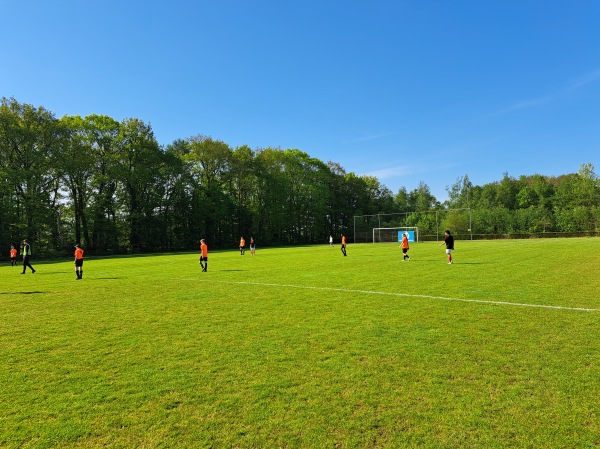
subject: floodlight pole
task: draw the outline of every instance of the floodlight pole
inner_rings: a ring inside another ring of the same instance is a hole
[[[472,215],[471,208],[469,208],[469,223],[470,239],[473,240],[472,223]]]

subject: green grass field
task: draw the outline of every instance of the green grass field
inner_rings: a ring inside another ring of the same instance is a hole
[[[405,448],[600,448],[600,238],[514,241],[456,241],[455,265],[447,265],[444,250],[431,242],[411,245],[411,262],[403,262],[398,244],[348,245],[348,257],[329,245],[258,250],[255,258],[235,251],[209,253],[209,272],[200,272],[197,253],[110,258],[86,257],[83,280],[76,282],[72,261],[42,263],[33,259],[36,274],[20,275],[21,267],[0,267],[0,448]]]

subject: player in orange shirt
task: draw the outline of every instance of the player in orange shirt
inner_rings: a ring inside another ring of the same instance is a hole
[[[245,249],[245,240],[243,236],[240,239],[239,247],[240,249],[240,254],[243,255],[244,255]]]
[[[17,249],[13,246],[15,245],[11,245],[10,254],[11,266],[16,266],[17,264]]]
[[[403,259],[404,261],[409,260],[410,262],[410,258],[408,255],[409,246],[408,235],[407,233],[404,233],[402,237],[400,248],[402,248],[403,255]]]
[[[202,272],[207,272],[208,249],[204,239],[200,239],[200,249],[201,253],[199,261],[199,263],[202,268]]]
[[[75,269],[77,278],[75,279],[79,280],[82,279],[83,272],[82,268],[83,266],[83,262],[84,250],[80,247],[79,243],[75,245],[75,250],[74,255],[75,259],[74,264],[75,262]]]
[[[344,256],[346,256],[346,238],[344,234],[342,234],[341,241],[341,250]]]

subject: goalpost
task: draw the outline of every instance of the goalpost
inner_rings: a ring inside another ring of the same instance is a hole
[[[394,243],[401,242],[403,234],[408,234],[408,239],[410,243],[418,242],[418,227],[388,227],[386,228],[373,228],[373,243],[383,243],[381,242]]]

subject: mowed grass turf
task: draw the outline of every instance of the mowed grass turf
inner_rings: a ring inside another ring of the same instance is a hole
[[[410,245],[411,262],[403,262],[398,244],[348,244],[348,257],[329,245],[258,250],[255,257],[235,251],[209,251],[209,272],[201,273],[197,253],[108,258],[86,257],[83,280],[76,281],[72,261],[45,263],[33,260],[36,274],[20,275],[21,267],[3,266],[0,271],[0,447],[15,448],[182,448],[406,448],[592,448],[600,446],[600,238],[514,241],[456,241],[455,265],[447,265],[444,249],[431,242]]]

